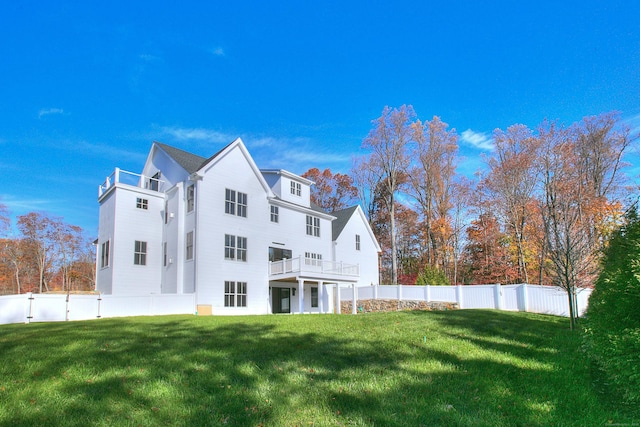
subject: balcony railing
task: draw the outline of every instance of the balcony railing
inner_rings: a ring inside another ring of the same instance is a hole
[[[120,183],[159,192],[163,191],[164,181],[153,177],[150,177],[126,171],[116,168],[112,174],[106,178],[104,182],[99,185],[99,197],[106,193],[109,189],[115,186],[115,184]]]
[[[335,276],[340,276],[359,277],[359,265],[355,264],[349,264],[338,261],[328,261],[303,257],[286,259],[269,263],[269,275],[284,275],[296,273],[305,274],[303,273],[319,274]]]

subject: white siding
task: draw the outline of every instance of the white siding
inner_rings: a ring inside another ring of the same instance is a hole
[[[335,260],[360,265],[360,277],[357,286],[367,286],[379,284],[378,265],[378,251],[376,243],[371,237],[367,226],[359,212],[356,210],[336,241],[335,248]],[[356,235],[360,235],[360,250],[356,250]]]

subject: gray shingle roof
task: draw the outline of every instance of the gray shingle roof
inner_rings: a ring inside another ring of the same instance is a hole
[[[176,148],[163,143],[155,142],[161,148],[183,168],[190,174],[194,173],[201,168],[201,167],[208,159]]]
[[[335,241],[339,236],[342,232],[349,220],[352,216],[358,207],[358,205],[334,212],[330,213],[337,218],[332,222],[332,240]]]

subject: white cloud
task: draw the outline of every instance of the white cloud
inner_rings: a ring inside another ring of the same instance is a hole
[[[493,139],[484,133],[472,131],[470,128],[465,131],[461,133],[461,141],[470,145],[478,149],[488,151],[493,151],[495,147]]]
[[[56,114],[64,114],[64,110],[59,108],[50,108],[46,109],[41,109],[38,114],[39,119],[43,117],[44,116]]]
[[[237,137],[210,129],[200,128],[190,128],[168,127],[162,127],[161,130],[162,134],[170,137],[178,141],[195,141],[213,143],[230,143]]]
[[[222,47],[217,47],[212,50],[211,53],[216,56],[225,56],[225,53]]]

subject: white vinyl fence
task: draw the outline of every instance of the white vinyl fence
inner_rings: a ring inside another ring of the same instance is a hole
[[[66,294],[27,294],[0,296],[0,324],[79,320],[85,320],[101,318],[149,315],[194,314],[196,309],[195,294],[156,294],[137,296],[129,296]]]
[[[344,287],[340,289],[340,301],[351,301],[377,299],[410,300],[432,302],[446,302],[457,303],[460,309],[493,309],[515,311],[521,311],[569,317],[569,306],[567,293],[563,288],[528,284],[506,285],[498,285],[448,286],[409,286],[405,285],[389,286]],[[583,314],[587,307],[591,289],[578,289],[577,296],[577,310],[579,315]],[[354,303],[351,307],[355,313],[357,308]]]

